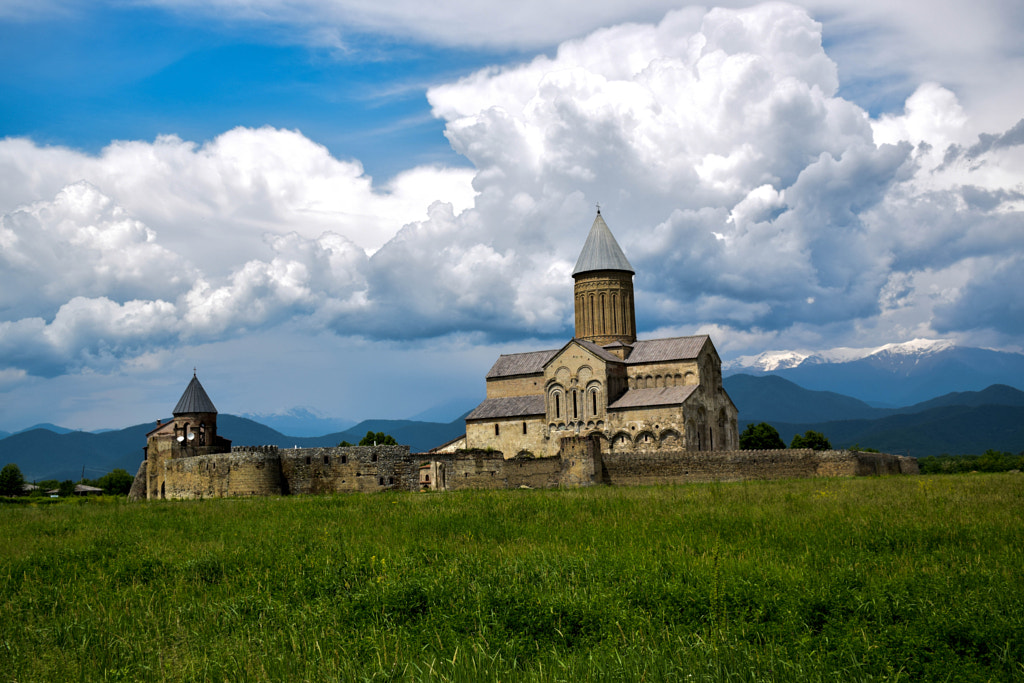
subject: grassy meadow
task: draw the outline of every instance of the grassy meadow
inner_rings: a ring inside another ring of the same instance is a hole
[[[974,475],[798,480],[661,487],[268,498],[130,504],[110,498],[0,505],[0,680],[177,681],[473,680],[826,681],[1024,681],[1024,475]]]

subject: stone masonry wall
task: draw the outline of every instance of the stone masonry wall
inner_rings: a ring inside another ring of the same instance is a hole
[[[559,486],[562,469],[562,460],[558,457],[517,457],[506,460],[501,452],[477,450],[447,454],[430,454],[429,458],[433,461],[432,487],[441,490],[480,489],[511,489],[523,487],[536,488],[550,488]]]
[[[166,499],[197,499],[214,497],[420,490],[419,471],[421,463],[430,462],[431,488],[441,490],[576,487],[602,483],[614,485],[650,485],[694,482],[817,477],[918,474],[916,460],[887,454],[799,449],[760,451],[714,451],[700,452],[662,449],[602,454],[599,440],[591,437],[567,437],[561,441],[561,455],[549,457],[516,457],[507,459],[498,451],[463,451],[447,454],[411,454],[407,446],[283,449],[272,446],[232,448],[231,453],[168,459],[163,463]]]
[[[288,485],[288,494],[308,494],[346,492],[374,492],[386,490],[418,490],[418,466],[425,457],[410,455],[409,446],[355,446],[347,447],[284,449],[280,451],[281,467],[284,479]]]
[[[170,499],[192,499],[201,498],[264,495],[279,495],[283,492],[280,460],[276,453],[270,452],[252,451],[241,453],[230,453],[169,459],[164,462],[164,497]]]
[[[755,479],[801,478],[823,476],[860,476],[904,473],[900,458],[894,455],[843,451],[815,451],[808,449],[788,449],[760,451],[655,451],[603,455],[603,482],[615,485],[645,485],[713,481],[732,481]]]

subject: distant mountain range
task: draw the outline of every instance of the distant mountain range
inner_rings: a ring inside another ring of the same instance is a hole
[[[863,349],[841,348],[817,352],[787,351],[772,351],[753,356],[741,357],[723,364],[723,374],[773,375],[787,379],[809,390],[839,392],[877,407],[896,407],[914,404],[949,393],[969,390],[978,391],[994,384],[1002,384],[1024,390],[1024,354],[958,346],[946,340],[918,340]]]
[[[240,417],[249,419],[271,428],[283,434],[307,437],[342,431],[352,427],[357,423],[353,421],[327,417],[303,407],[297,407],[283,413],[269,414],[244,414]]]
[[[0,439],[0,464],[17,463],[27,481],[47,479],[80,479],[83,475],[87,478],[96,478],[115,468],[122,468],[134,474],[142,459],[147,433],[155,427],[155,423],[146,423],[122,429],[93,433],[65,430],[61,434],[45,428],[31,429]],[[419,422],[407,420],[366,420],[347,430],[317,437],[288,436],[250,419],[226,414],[218,415],[218,432],[236,445],[276,445],[283,448],[335,446],[342,441],[358,443],[368,431],[383,432],[394,436],[399,443],[410,446],[412,452],[424,452],[465,432],[465,424],[460,419],[450,423]]]
[[[739,427],[763,421],[775,426],[788,444],[793,435],[811,429],[824,433],[838,449],[856,444],[896,453],[924,455],[981,453],[990,448],[1015,453],[1024,451],[1024,355],[957,346],[945,341],[918,340],[870,349],[836,349],[820,353],[772,352],[726,362],[724,384],[740,413]],[[422,414],[442,419],[368,420],[343,430],[332,427],[351,423],[321,416],[300,408],[284,414],[253,419],[228,415],[219,416],[218,431],[236,445],[277,445],[283,448],[333,446],[344,440],[356,444],[368,431],[389,433],[415,452],[424,452],[465,432],[464,415],[450,421],[444,420],[462,410],[468,401],[459,399]],[[98,477],[118,466],[134,473],[142,457],[145,436],[155,422],[88,434],[45,423],[12,435],[0,432],[0,464],[17,463],[27,479],[73,479]],[[324,436],[309,436],[318,429],[330,430]]]
[[[978,454],[990,448],[1015,453],[1024,451],[1024,392],[1005,385],[993,385],[981,391],[957,392],[905,407],[885,409],[873,407],[862,401],[833,392],[811,391],[778,376],[733,375],[724,379],[724,385],[740,412],[739,425],[741,431],[750,423],[768,422],[777,429],[785,442],[789,443],[794,435],[813,430],[826,434],[834,447],[843,448],[856,444],[888,452],[918,456],[947,454]]]

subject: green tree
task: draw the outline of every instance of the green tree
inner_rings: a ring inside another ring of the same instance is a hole
[[[104,490],[104,493],[111,495],[127,495],[130,491],[134,477],[125,470],[120,468],[117,468],[97,480],[96,485]]]
[[[24,479],[19,467],[15,464],[11,463],[6,465],[0,472],[0,495],[9,496],[13,496],[22,495],[23,491]]]
[[[70,480],[65,480],[59,484],[59,493],[60,497],[70,497],[74,495],[76,485],[74,481]]]
[[[380,432],[374,433],[371,429],[360,441],[358,446],[389,445],[397,445],[397,441],[390,435]]]
[[[811,430],[807,430],[803,435],[794,435],[790,445],[790,449],[812,449],[817,451],[826,450],[831,450],[832,446],[830,442],[822,433]]]
[[[351,447],[355,445],[351,443],[346,440],[342,440],[338,445],[338,447]]]
[[[740,435],[739,441],[741,450],[764,450],[785,449],[785,444],[776,429],[767,423],[761,422],[756,425],[752,424],[748,424],[746,428]]]

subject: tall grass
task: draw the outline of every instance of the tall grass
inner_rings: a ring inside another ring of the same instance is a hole
[[[859,680],[1024,680],[1024,533],[1024,477],[1017,475],[804,480],[667,487],[294,497],[128,504],[110,499],[0,509],[0,678],[11,680],[481,680],[836,681]]]

